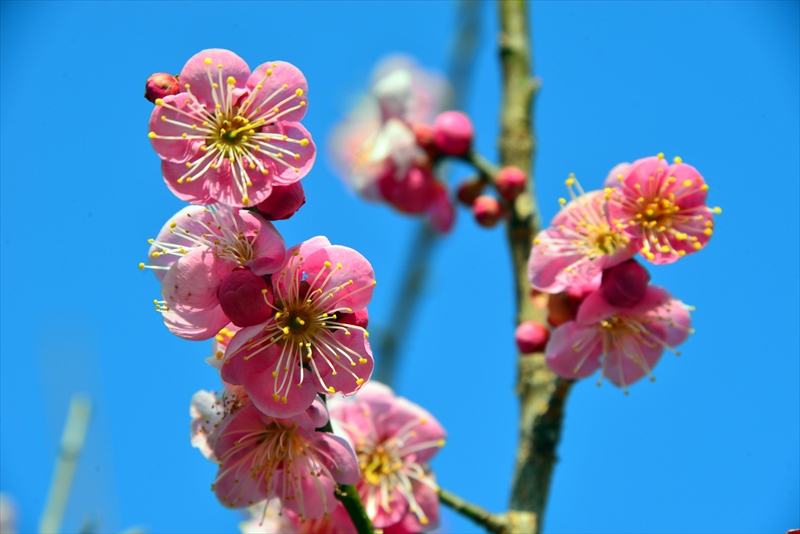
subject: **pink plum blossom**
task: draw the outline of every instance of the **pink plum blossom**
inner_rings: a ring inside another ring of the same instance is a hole
[[[338,503],[334,495],[334,484],[354,484],[358,479],[359,473],[357,460],[349,444],[341,437],[314,430],[327,425],[329,413],[318,397],[308,408],[291,417],[275,418],[260,412],[255,405],[248,405],[228,415],[224,423],[217,428],[213,451],[219,462],[219,469],[213,488],[219,501],[229,508],[244,508],[268,499],[280,498],[284,509],[293,510],[301,520],[322,518],[334,511]]]
[[[248,510],[250,518],[239,525],[242,534],[258,534],[281,533],[308,534],[351,534],[357,532],[348,514],[341,502],[337,503],[334,509],[330,514],[319,519],[301,519],[296,513],[289,509],[285,509],[279,499],[274,499],[267,502],[252,506]]]
[[[335,131],[332,137],[333,158],[339,174],[366,200],[388,203],[404,213],[426,215],[434,228],[442,232],[450,231],[455,212],[446,187],[434,177],[432,156],[420,143],[418,128],[423,127],[430,138],[425,146],[433,144],[433,132],[420,123],[430,122],[442,106],[447,92],[446,82],[420,69],[408,61],[399,61],[379,69],[369,97],[356,108]]]
[[[233,52],[220,48],[200,51],[187,62],[180,74],[180,93],[157,99],[149,123],[151,143],[162,161],[162,173],[169,188],[182,200],[195,204],[207,204],[218,202],[241,207],[260,203],[270,196],[273,185],[290,185],[305,176],[313,166],[316,150],[309,133],[299,122],[305,116],[307,85],[304,75],[294,66],[282,61],[264,63],[251,72],[247,64]]]
[[[574,320],[566,322],[554,330],[546,349],[546,361],[550,369],[562,377],[571,379],[588,377],[601,367],[600,383],[604,377],[627,392],[627,386],[647,375],[653,380],[652,370],[666,349],[675,352],[674,347],[684,342],[691,331],[690,308],[674,298],[663,288],[656,286],[648,286],[643,299],[633,306],[617,307],[607,301],[602,291],[594,291],[583,301]]]
[[[219,431],[219,427],[231,414],[240,409],[251,404],[241,386],[231,386],[222,391],[216,392],[201,390],[193,395],[190,406],[190,415],[191,419],[190,428],[191,444],[200,451],[203,456],[212,461],[217,461],[213,451]]]
[[[573,199],[568,203],[561,198],[563,207],[551,222],[550,227],[538,233],[535,239],[528,265],[528,273],[533,288],[548,293],[558,293],[570,287],[598,282],[603,270],[628,259],[637,251],[629,245],[629,238],[620,231],[613,227],[608,217],[607,201],[609,193],[602,191],[584,193],[578,184],[579,196],[574,193],[572,187],[576,182],[572,176],[566,181]]]
[[[421,407],[403,398],[397,396],[385,385],[373,381],[368,384],[351,400],[331,402],[331,411],[334,427],[344,429],[353,444],[362,470],[357,487],[369,517],[376,528],[381,528],[388,533],[417,533],[435,528],[439,517],[438,488],[428,463],[445,443],[446,433],[437,420]]]
[[[150,240],[151,245],[148,257],[149,266],[162,283],[163,302],[156,301],[157,309],[162,312],[165,324],[175,334],[186,339],[199,340],[211,338],[231,322],[220,306],[218,290],[226,276],[238,267],[247,267],[256,275],[261,276],[273,273],[283,265],[286,255],[283,239],[271,223],[259,215],[223,205],[189,206],[181,210],[166,223],[155,239]]]
[[[273,308],[273,315],[266,322],[241,329],[229,343],[221,373],[223,381],[243,385],[255,405],[266,414],[277,417],[291,417],[305,410],[318,393],[332,393],[353,394],[370,378],[374,364],[366,330],[367,306],[371,298],[375,281],[372,267],[364,257],[350,248],[330,244],[325,237],[316,237],[290,249],[286,263],[271,277],[272,292],[263,296]]]
[[[713,213],[720,213],[719,208],[710,208],[705,204],[708,186],[698,171],[677,157],[671,166],[664,160],[663,153],[657,156],[644,158],[636,161],[618,175],[618,187],[610,189],[609,210],[612,223],[631,240],[631,244],[647,259],[656,264],[671,263],[686,255],[702,249],[710,239],[714,226]]]

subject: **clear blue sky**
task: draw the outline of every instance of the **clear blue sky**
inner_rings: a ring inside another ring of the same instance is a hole
[[[182,204],[164,186],[145,132],[151,105],[141,97],[145,77],[158,70],[177,72],[191,55],[208,46],[233,49],[252,65],[279,58],[299,65],[309,80],[309,111],[305,123],[323,152],[327,134],[368,79],[372,66],[387,53],[406,52],[429,68],[446,68],[456,4],[443,2],[278,3],[2,2],[0,28],[2,171],[1,195],[0,488],[19,502],[23,531],[34,530],[47,490],[68,399],[73,392],[89,392],[97,407],[64,527],[75,532],[86,515],[99,520],[105,532],[141,525],[153,532],[234,532],[238,517],[218,505],[209,489],[216,469],[188,444],[188,404],[193,391],[219,387],[214,371],[202,362],[211,347],[171,337],[152,308],[159,284],[136,267],[148,250],[146,242]],[[537,103],[537,190],[546,220],[554,215],[567,173],[575,172],[586,188],[597,188],[612,165],[662,151],[698,167],[711,185],[709,203],[723,207],[713,239],[704,252],[652,271],[654,281],[697,308],[694,335],[677,358],[667,355],[656,370],[659,382],[637,384],[628,397],[608,384],[580,383],[570,397],[546,523],[548,532],[780,532],[800,526],[800,384],[798,333],[798,183],[800,179],[799,11],[797,2],[546,2],[532,7],[536,71],[545,83]],[[451,434],[434,465],[441,485],[496,512],[506,507],[516,433],[510,268],[502,230],[478,230],[463,210],[455,231],[439,248],[396,384],[399,393],[428,408]],[[278,226],[289,244],[325,232],[332,241],[356,248],[373,263],[379,282],[370,311],[374,330],[384,326],[415,224],[382,206],[366,205],[346,191],[321,156],[304,183],[309,202],[295,218]],[[474,80],[466,105],[476,125],[479,149],[494,159],[499,101],[495,7],[487,2]],[[447,513],[444,527],[455,532],[477,531],[468,523]]]

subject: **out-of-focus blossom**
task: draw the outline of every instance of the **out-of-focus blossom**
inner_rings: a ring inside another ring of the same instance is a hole
[[[244,508],[268,499],[280,497],[283,509],[294,511],[301,520],[322,518],[335,510],[338,504],[334,494],[334,484],[354,484],[358,479],[358,464],[350,445],[340,437],[314,430],[327,425],[328,413],[323,403],[317,398],[307,409],[291,417],[275,418],[260,412],[255,405],[248,405],[230,414],[218,428],[213,451],[219,462],[219,470],[213,487],[217,497],[224,505],[233,508]]]
[[[479,225],[488,228],[494,227],[500,220],[503,216],[503,209],[497,199],[490,195],[481,195],[476,198],[473,204],[473,214],[476,221]]]
[[[353,394],[370,378],[374,364],[366,330],[359,323],[366,320],[366,305],[370,302],[375,282],[374,273],[368,261],[357,252],[347,247],[331,245],[325,237],[316,237],[290,249],[286,263],[271,277],[272,291],[264,296],[273,308],[274,314],[267,322],[241,329],[229,343],[221,373],[223,381],[243,385],[252,400],[263,412],[276,417],[288,417],[303,412],[311,403],[318,393],[334,393]]]
[[[231,386],[221,391],[215,392],[200,390],[193,395],[190,405],[190,415],[191,419],[190,428],[191,444],[200,451],[203,456],[212,461],[217,461],[213,451],[219,431],[219,426],[229,415],[242,408],[251,404],[241,386]]]
[[[342,428],[348,435],[355,448],[361,470],[361,477],[357,487],[369,517],[376,528],[381,528],[387,533],[418,533],[435,528],[439,517],[439,507],[436,481],[427,463],[445,443],[446,433],[439,423],[426,410],[403,398],[397,397],[387,386],[373,381],[368,384],[351,400],[336,401],[331,404],[331,412],[335,428]]]
[[[608,215],[607,200],[610,193],[603,191],[585,193],[571,176],[566,183],[573,198],[568,204],[565,199],[559,200],[564,206],[551,222],[550,227],[537,234],[529,261],[528,270],[532,288],[549,293],[558,293],[572,286],[579,286],[598,281],[603,270],[628,259],[636,253],[636,249],[629,244],[630,238],[612,225]],[[573,186],[577,187],[578,195],[573,191]]]
[[[279,499],[274,499],[266,503],[251,506],[248,510],[250,518],[240,523],[239,528],[243,534],[293,533],[298,534],[354,534],[356,530],[344,506],[339,502],[328,516],[317,519],[308,519],[302,520],[296,513],[289,509],[285,509]]]
[[[445,186],[436,179],[432,171],[433,161],[432,155],[434,131],[426,126],[442,108],[449,92],[445,78],[424,71],[413,62],[404,58],[393,58],[377,68],[370,92],[335,130],[331,136],[332,156],[338,174],[364,198],[371,201],[386,202],[406,213],[427,215],[432,225],[439,231],[448,231],[453,224],[454,210]]]
[[[506,200],[511,202],[525,189],[527,181],[527,175],[519,167],[503,167],[498,173],[495,184],[499,194]]]
[[[588,377],[601,367],[602,372],[599,383],[604,377],[627,392],[627,386],[647,375],[653,380],[652,370],[666,349],[676,352],[674,347],[684,342],[691,331],[691,321],[688,307],[674,298],[663,288],[656,286],[648,286],[643,298],[638,304],[623,308],[612,305],[606,299],[602,291],[594,291],[582,303],[575,320],[566,322],[554,330],[546,349],[546,361],[551,370],[563,377],[572,379]]]
[[[227,50],[210,49],[199,52],[187,62],[180,74],[180,93],[157,99],[149,122],[151,143],[162,161],[162,173],[169,188],[181,199],[194,204],[207,204],[219,202],[238,207],[259,204],[268,198],[274,185],[290,185],[309,173],[315,159],[316,150],[309,133],[299,122],[306,113],[307,84],[303,74],[293,65],[281,61],[264,63],[251,72],[248,66],[239,56]]]
[[[474,130],[471,121],[467,115],[458,111],[447,111],[438,115],[434,122],[433,131],[435,145],[439,152],[445,155],[454,156],[463,156],[468,152],[471,147],[474,135]]]
[[[663,154],[638,160],[617,174],[618,186],[607,190],[611,192],[608,203],[611,220],[616,228],[625,233],[632,245],[647,259],[656,264],[672,263],[681,257],[699,250],[705,246],[713,233],[714,223],[713,213],[722,213],[718,208],[710,208],[705,204],[708,188],[704,179],[695,168],[682,162],[681,158],[676,158],[671,166],[665,161]]]
[[[5,534],[14,534],[18,531],[16,529],[17,521],[17,511],[16,507],[12,501],[7,495],[0,493],[0,533]]]
[[[218,291],[226,276],[239,266],[248,268],[257,276],[274,273],[283,265],[286,255],[283,239],[271,223],[259,215],[223,205],[207,206],[189,206],[181,210],[164,225],[156,239],[150,240],[151,245],[148,257],[149,266],[162,283],[163,302],[157,302],[157,308],[161,311],[166,325],[174,334],[187,339],[199,340],[211,338],[231,322],[220,306]]]
[[[515,331],[515,341],[520,352],[524,354],[529,354],[537,352],[542,352],[545,348],[550,335],[549,330],[543,325],[533,321],[524,321],[519,325]]]

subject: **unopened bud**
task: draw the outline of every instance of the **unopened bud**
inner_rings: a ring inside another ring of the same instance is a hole
[[[543,352],[549,339],[550,333],[546,327],[538,323],[531,321],[527,321],[520,324],[517,328],[515,334],[515,338],[519,351],[524,354],[528,354],[536,352]]]
[[[607,301],[616,307],[628,307],[637,304],[644,298],[650,279],[648,271],[634,259],[631,259],[603,271],[601,289]]]
[[[270,196],[262,202],[256,206],[257,211],[270,221],[283,220],[288,219],[302,207],[306,201],[304,190],[299,181],[292,184],[284,186],[274,185]]]
[[[497,174],[496,186],[499,193],[503,198],[509,201],[513,201],[525,188],[527,178],[525,173],[517,167],[505,167]]]
[[[435,148],[434,143],[434,128],[429,125],[421,123],[416,123],[411,127],[415,136],[417,144],[425,150],[431,150]]]
[[[473,135],[473,127],[469,118],[463,113],[455,111],[449,111],[440,114],[436,119],[434,125],[434,141],[436,146],[442,154],[453,156],[464,156],[468,151],[472,143]]]
[[[352,313],[342,314],[338,314],[337,321],[341,323],[352,325],[366,329],[368,325],[369,320],[367,308],[362,308],[362,309]]]
[[[481,195],[475,199],[473,206],[473,214],[479,225],[490,228],[496,225],[503,215],[502,207],[494,197],[489,195]]]
[[[146,80],[145,98],[154,104],[156,100],[169,95],[177,94],[180,89],[177,77],[167,73],[154,73]]]
[[[469,207],[473,205],[475,201],[481,194],[487,183],[483,180],[478,179],[476,180],[469,180],[469,179],[461,182],[458,186],[456,195],[460,202]]]
[[[263,278],[254,274],[250,269],[242,267],[233,271],[225,277],[220,286],[217,294],[223,311],[230,320],[237,326],[243,327],[250,326],[265,322],[270,318],[272,308],[266,299],[270,298],[268,285]]]

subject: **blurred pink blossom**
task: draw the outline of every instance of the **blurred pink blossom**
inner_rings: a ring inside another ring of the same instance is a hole
[[[331,402],[331,412],[335,429],[341,428],[346,432],[354,446],[361,469],[361,478],[357,486],[367,512],[375,527],[383,529],[386,534],[415,533],[434,529],[439,519],[438,487],[428,464],[431,459],[445,443],[446,433],[437,420],[421,407],[401,397],[396,397],[388,386],[373,381],[366,385],[352,400]]]
[[[267,502],[255,505],[247,509],[250,515],[249,519],[240,523],[239,528],[243,534],[293,533],[298,534],[351,534],[357,532],[346,510],[342,504],[338,502],[332,512],[327,516],[317,519],[301,519],[296,513],[289,509],[285,509],[279,499],[274,499]]]

